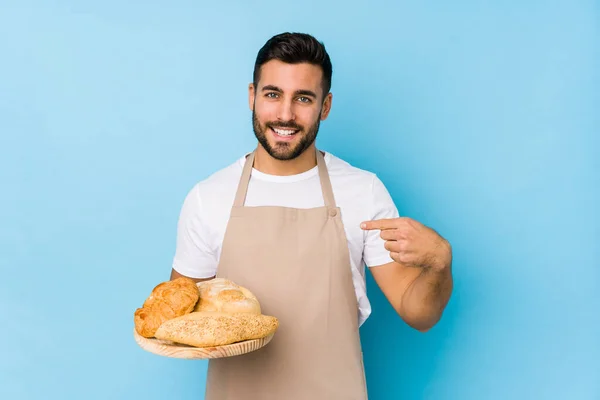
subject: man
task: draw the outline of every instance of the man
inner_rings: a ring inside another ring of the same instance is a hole
[[[255,150],[196,185],[186,197],[179,220],[176,252],[171,277],[187,276],[198,281],[222,276],[250,289],[259,298],[263,313],[277,317],[281,324],[272,341],[263,349],[241,356],[209,361],[206,399],[305,400],[309,399],[346,400],[367,398],[358,328],[371,313],[365,289],[365,263],[386,297],[402,319],[419,331],[427,331],[439,320],[451,294],[452,286],[450,244],[433,230],[409,218],[400,218],[388,191],[375,174],[354,167],[331,154],[317,150],[315,143],[320,123],[327,118],[332,106],[331,82],[332,66],[324,46],[310,35],[285,33],[272,38],[261,48],[256,59],[253,83],[249,85],[249,103],[258,144]]]

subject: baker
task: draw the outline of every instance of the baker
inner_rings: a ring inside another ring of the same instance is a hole
[[[400,317],[410,326],[420,331],[427,331],[439,321],[452,291],[451,245],[432,229],[410,218],[400,216],[384,184],[374,173],[360,169],[328,152],[317,149],[315,142],[321,121],[327,119],[332,106],[331,82],[332,64],[324,45],[310,35],[285,33],[273,37],[259,50],[248,94],[254,133],[258,142],[256,148],[195,185],[186,196],[180,213],[171,278],[186,276],[199,281],[222,276],[250,289],[260,301],[263,313],[278,317],[280,326],[273,340],[264,348],[245,355],[209,361],[206,388],[206,400],[365,400],[367,396],[359,328],[372,311],[365,291],[365,265]]]

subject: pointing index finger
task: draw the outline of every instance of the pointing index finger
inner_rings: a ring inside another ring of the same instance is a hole
[[[365,230],[383,230],[392,229],[396,228],[396,219],[380,219],[378,220],[366,221],[361,224],[361,228]]]

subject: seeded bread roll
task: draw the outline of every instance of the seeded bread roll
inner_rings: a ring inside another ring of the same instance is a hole
[[[153,337],[160,325],[166,321],[183,315],[192,312],[199,298],[199,290],[195,282],[191,279],[185,277],[181,277],[170,281],[162,282],[155,287],[141,308],[136,309],[134,316],[135,330],[142,336],[148,338]]]
[[[197,283],[200,294],[200,299],[193,310],[196,312],[203,312],[207,311],[212,312],[239,313],[245,312],[255,314],[261,314],[261,308],[258,300],[254,294],[244,287],[238,285],[230,280],[222,278],[215,278],[210,280]]]
[[[247,340],[263,338],[274,332],[278,327],[278,321],[276,317],[246,313],[198,312],[193,312],[164,322],[155,333],[155,338],[196,347],[206,347],[226,345]]]

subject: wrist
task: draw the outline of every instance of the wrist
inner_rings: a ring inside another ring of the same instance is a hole
[[[446,239],[441,238],[438,246],[438,250],[437,255],[434,259],[434,261],[431,266],[431,269],[436,272],[443,273],[449,271],[451,267],[452,261],[452,249],[450,244]]]

